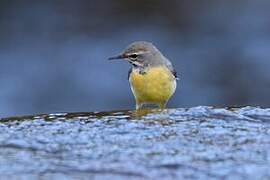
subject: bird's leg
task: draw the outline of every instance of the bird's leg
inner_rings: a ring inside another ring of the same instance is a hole
[[[162,102],[158,104],[160,109],[165,109],[166,107],[167,102]]]
[[[142,109],[143,104],[138,102],[136,102],[136,110]]]

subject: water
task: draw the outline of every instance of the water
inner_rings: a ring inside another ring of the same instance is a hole
[[[93,178],[98,179],[181,179],[270,179],[270,109],[265,109],[253,107],[233,108],[217,108],[200,106],[188,109],[183,108],[160,111],[142,111],[138,112],[132,111],[85,113],[64,113],[0,119],[0,179],[72,179],[76,178],[83,179]]]

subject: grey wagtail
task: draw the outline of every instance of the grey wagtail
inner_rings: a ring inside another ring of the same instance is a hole
[[[176,84],[177,77],[176,72],[173,67],[171,62],[165,57],[163,55],[152,43],[143,41],[139,41],[133,43],[126,47],[124,51],[119,55],[114,57],[110,57],[109,60],[123,59],[130,63],[132,67],[129,72],[128,79],[130,83],[131,89],[135,98],[136,104],[136,109],[142,109],[146,105],[153,105],[157,106],[162,109],[166,107],[167,102],[174,93],[175,92],[177,83]]]

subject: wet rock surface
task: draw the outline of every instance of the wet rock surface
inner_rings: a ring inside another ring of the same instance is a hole
[[[71,179],[75,178],[86,179],[92,178],[101,179],[182,179],[270,179],[270,109],[265,109],[253,107],[235,108],[228,109],[207,107],[196,107],[188,109],[172,109],[161,111],[131,111],[100,113],[68,113],[6,118],[0,120],[0,178],[19,179],[34,179],[38,178],[45,179]]]

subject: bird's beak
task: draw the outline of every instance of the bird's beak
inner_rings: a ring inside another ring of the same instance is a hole
[[[123,59],[127,57],[123,54],[121,54],[113,57],[109,57],[108,60],[112,60]]]

